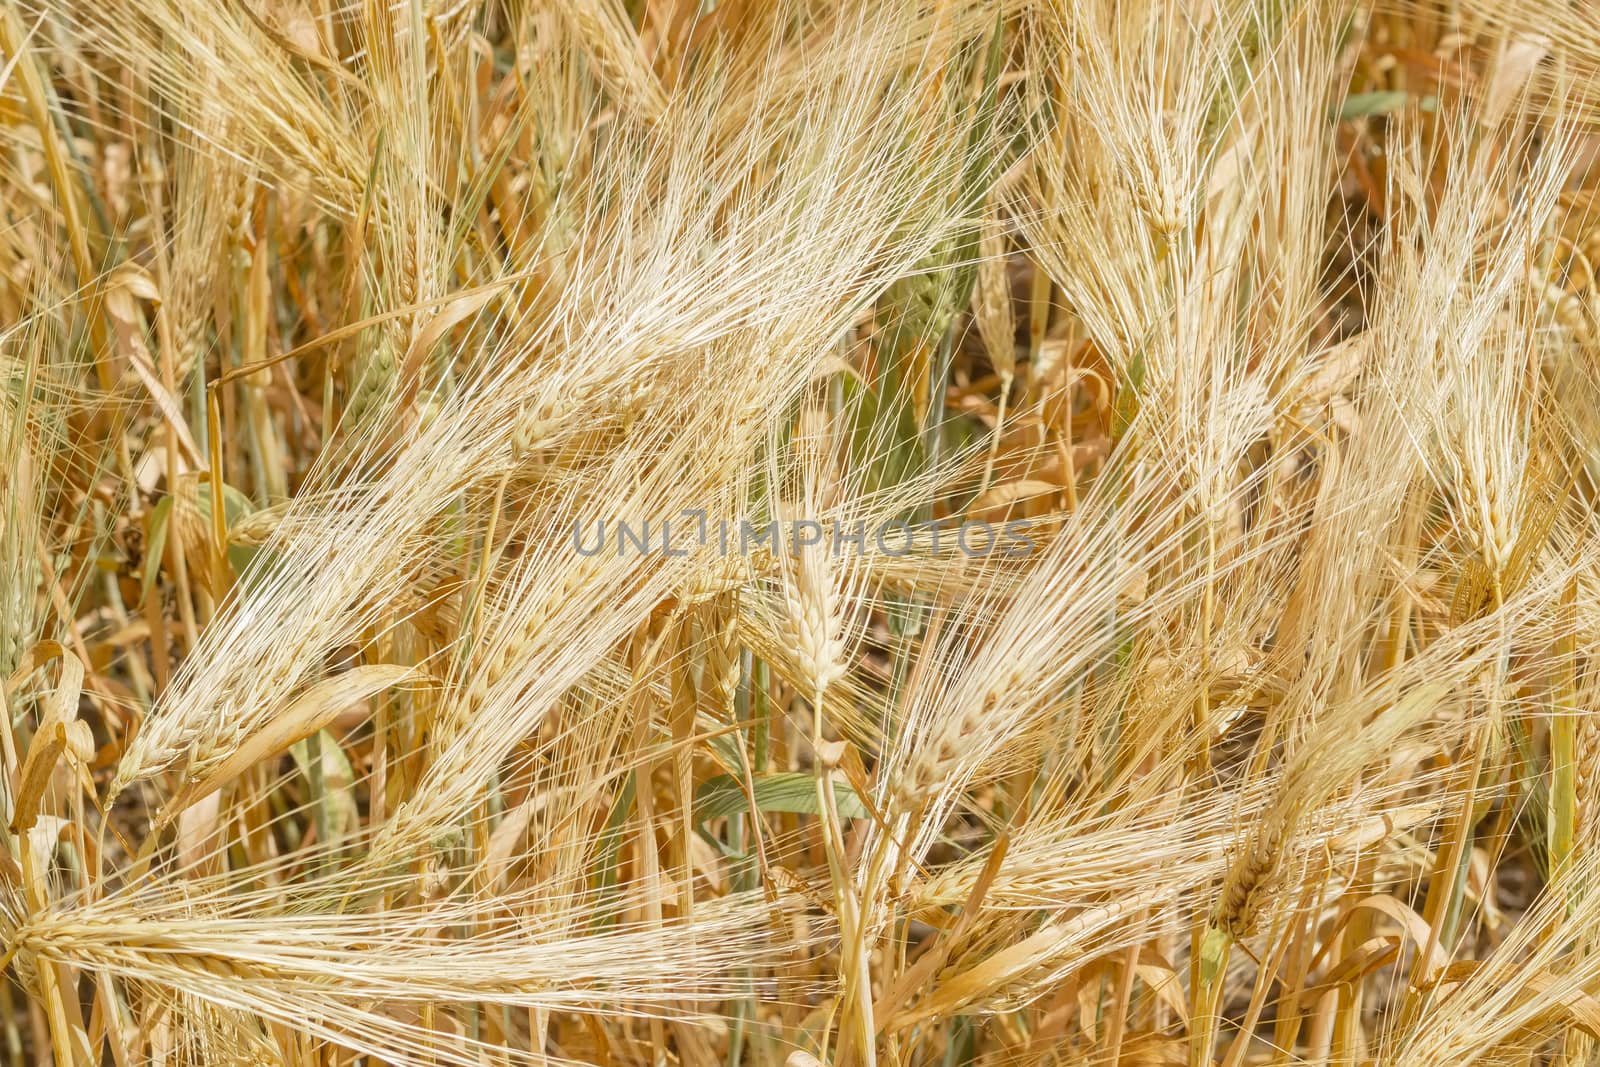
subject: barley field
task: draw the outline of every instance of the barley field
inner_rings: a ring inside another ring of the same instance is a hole
[[[1600,6],[1563,0],[0,0],[0,1067],[236,1064],[695,1067],[1426,1067],[1600,1066]]]

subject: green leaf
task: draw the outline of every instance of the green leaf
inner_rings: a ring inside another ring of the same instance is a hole
[[[724,733],[710,738],[708,744],[713,756],[721,766],[730,772],[737,771],[742,765],[742,758],[739,748],[739,740],[736,735]]]
[[[169,494],[158,501],[151,514],[149,529],[146,539],[146,550],[142,568],[141,599],[148,598],[161,566],[168,532],[173,501]]]
[[[1120,441],[1131,426],[1139,411],[1140,393],[1146,377],[1146,351],[1141,347],[1129,361],[1124,379],[1120,382],[1113,409],[1113,441]]]
[[[756,810],[769,813],[818,814],[818,799],[815,776],[802,772],[790,772],[759,776],[752,781]],[[732,776],[722,775],[704,782],[696,792],[694,807],[696,818],[702,822],[747,811],[748,804],[742,784]],[[868,814],[866,806],[846,782],[834,782],[835,800],[841,818],[865,818]]]
[[[230,529],[256,511],[255,504],[248,495],[226,483],[222,483],[222,493],[225,524]],[[244,575],[249,565],[258,553],[258,547],[246,545],[228,544],[227,555],[230,566],[236,575]],[[209,526],[211,518],[211,494],[209,485],[202,480],[195,495],[196,510]]]
[[[599,840],[597,861],[599,868],[593,887],[601,899],[590,924],[592,930],[603,929],[613,924],[617,916],[616,901],[621,849],[624,842],[624,824],[634,805],[636,786],[635,776],[630,772],[614,800]]]
[[[230,527],[255,512],[255,505],[247,495],[233,486],[223,483],[222,490],[224,517]],[[203,480],[196,491],[195,500],[197,510],[208,522],[211,516],[211,494],[209,484]]]
[[[353,769],[336,736],[330,730],[321,730],[316,736],[321,760],[320,777],[323,793],[313,799],[322,809],[318,812],[319,832],[326,834],[322,843],[325,847],[346,838],[359,826],[360,814],[352,789],[355,778]],[[319,781],[313,767],[311,738],[305,738],[291,745],[289,751],[299,772],[310,782]]]
[[[1201,947],[1201,981],[1208,983],[1214,982],[1224,968],[1233,939],[1225,930],[1212,925],[1206,930]]]
[[[141,586],[141,597],[148,597],[160,570],[170,529],[173,497],[169,495],[160,498],[151,512]],[[230,528],[255,512],[255,505],[247,495],[225,482],[222,487],[223,505],[226,524]],[[227,548],[228,561],[235,574],[242,576],[261,550],[256,546],[229,544]],[[194,498],[196,512],[209,529],[212,504],[209,484],[202,481],[197,488]]]
[[[1411,95],[1402,91],[1377,91],[1352,94],[1346,98],[1340,110],[1340,120],[1347,121],[1378,115],[1387,114],[1401,109],[1412,99]],[[1419,106],[1426,111],[1433,111],[1438,104],[1434,97],[1420,99]]]

